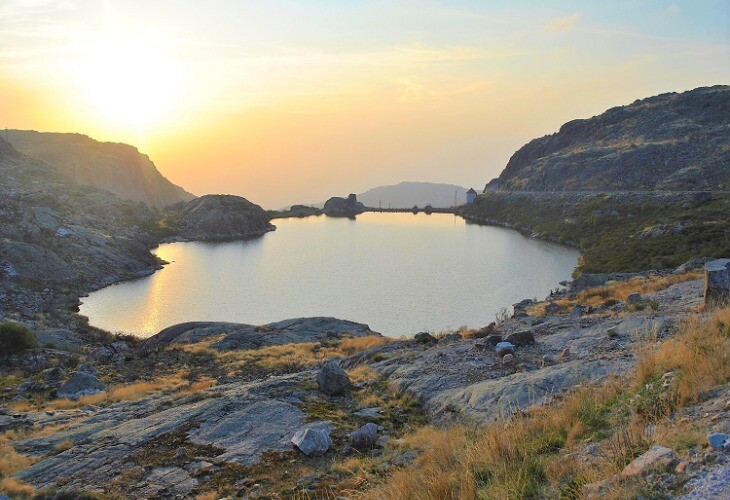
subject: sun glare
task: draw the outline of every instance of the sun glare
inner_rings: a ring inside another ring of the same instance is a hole
[[[173,57],[166,53],[154,39],[137,36],[114,34],[102,34],[90,39],[81,47],[76,72],[84,100],[107,120],[120,124],[131,125],[138,127],[150,126],[160,119],[178,103],[182,85],[182,73],[181,66]]]

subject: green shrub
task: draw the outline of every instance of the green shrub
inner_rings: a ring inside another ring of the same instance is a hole
[[[37,348],[39,344],[35,334],[25,326],[18,323],[10,322],[4,322],[0,324],[0,357],[5,357],[21,353],[26,350]]]

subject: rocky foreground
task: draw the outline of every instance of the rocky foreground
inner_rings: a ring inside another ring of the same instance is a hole
[[[362,495],[399,470],[428,456],[428,446],[414,446],[410,438],[428,423],[481,427],[506,418],[517,418],[534,405],[554,405],[583,386],[619,379],[636,369],[639,352],[649,343],[660,345],[671,340],[684,322],[703,307],[704,281],[699,274],[686,273],[636,278],[593,291],[567,288],[542,302],[525,301],[515,306],[515,314],[481,330],[416,335],[415,339],[385,339],[364,325],[328,318],[296,319],[260,326],[219,323],[188,323],[171,327],[146,340],[122,339],[92,348],[70,330],[53,343],[12,359],[16,372],[3,378],[0,424],[5,470],[11,472],[17,494],[48,490],[71,493],[119,494],[135,498],[242,495],[246,497],[295,495],[302,492],[324,495]],[[703,493],[728,494],[727,435],[730,430],[728,385],[707,390],[701,402],[680,412],[702,436],[682,450],[652,448],[639,446],[632,457],[641,455],[620,477],[641,477],[666,493],[703,499]],[[359,484],[347,464],[365,462],[369,471]],[[608,481],[585,486],[584,494],[599,495],[611,486]],[[676,374],[668,373],[658,382],[669,388]]]

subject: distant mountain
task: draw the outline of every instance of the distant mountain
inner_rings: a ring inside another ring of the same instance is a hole
[[[715,86],[679,93],[670,93],[635,101],[629,105],[612,108],[600,115],[587,119],[577,119],[564,124],[557,133],[533,140],[514,153],[498,180],[499,189],[511,191],[537,191],[688,190],[730,190],[730,86]]]
[[[196,196],[173,184],[162,175],[148,156],[139,152],[135,147],[123,143],[100,142],[80,134],[54,133],[42,133],[34,131],[4,130],[0,135],[22,154],[41,160],[52,166],[63,176],[79,183],[111,191],[123,199],[141,201],[151,206],[161,207],[178,202],[192,200]]]
[[[358,201],[369,207],[398,208],[409,208],[415,205],[422,207],[428,204],[437,208],[446,208],[454,206],[456,197],[456,205],[465,204],[467,188],[458,185],[421,182],[402,182],[395,185],[382,186],[373,188],[357,196]]]

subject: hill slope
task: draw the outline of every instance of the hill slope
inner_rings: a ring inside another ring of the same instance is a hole
[[[123,199],[141,201],[151,206],[161,207],[177,202],[190,200],[195,197],[178,186],[174,185],[161,174],[151,160],[132,146],[120,143],[100,142],[80,134],[54,133],[42,133],[34,131],[8,130],[2,132],[3,138],[22,154],[41,160],[55,167],[61,175],[79,183],[111,191]]]
[[[504,190],[548,191],[629,190],[727,190],[730,185],[730,86],[716,86],[696,89],[679,94],[670,93],[635,101],[629,105],[612,108],[600,115],[587,119],[573,120],[563,125],[557,133],[533,140],[518,150],[511,158],[499,178],[499,187]]]
[[[428,204],[437,208],[446,208],[454,206],[455,192],[457,196],[457,206],[465,202],[467,188],[455,185],[423,182],[402,182],[395,185],[382,186],[373,188],[356,196],[367,207],[378,207],[381,203],[383,208],[408,208],[416,205],[422,207]]]
[[[558,133],[533,140],[515,153],[495,184],[499,189],[489,191],[461,210],[462,215],[473,221],[515,228],[544,239],[572,245],[580,249],[582,254],[576,273],[618,272],[675,267],[690,259],[701,257],[724,257],[730,253],[730,222],[726,216],[730,207],[730,86],[714,86],[676,94],[666,94],[637,101],[586,120],[574,120],[563,125]]]

